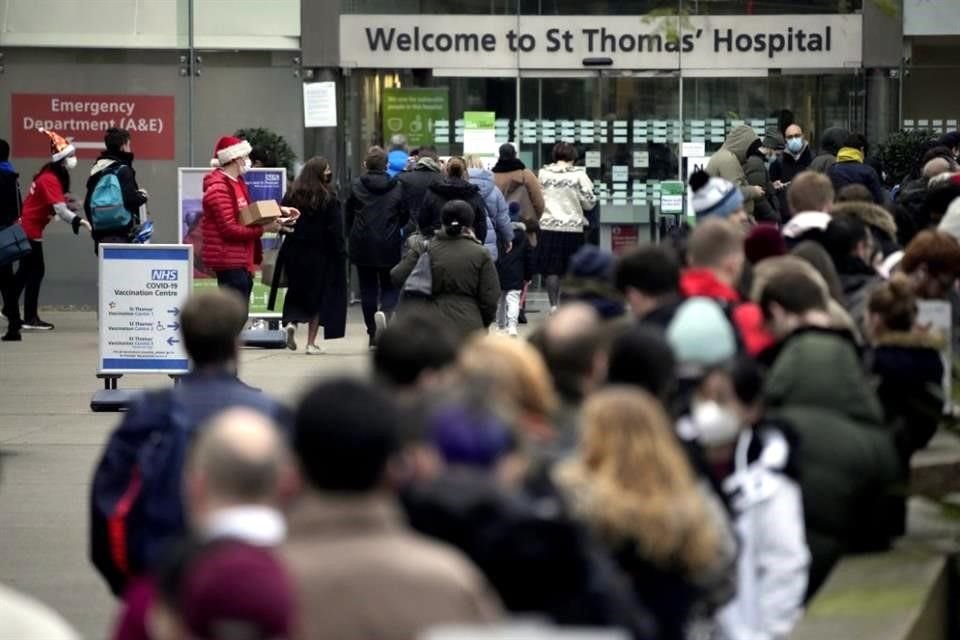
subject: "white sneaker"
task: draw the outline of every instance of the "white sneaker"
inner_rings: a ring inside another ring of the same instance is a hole
[[[510,337],[514,338],[518,337],[518,331],[517,327],[510,327],[507,331],[507,335]]]
[[[321,355],[325,353],[325,350],[315,345],[308,345],[305,351],[306,355],[311,356]]]
[[[289,323],[285,326],[286,340],[286,345],[289,350],[293,351],[297,351],[296,334],[296,325],[293,323]]]
[[[551,315],[551,316],[556,314],[558,307],[556,306],[551,306],[550,310],[549,311],[549,315]]]
[[[374,320],[376,328],[375,339],[379,339],[380,335],[387,325],[387,319],[386,314],[382,311],[376,311]]]

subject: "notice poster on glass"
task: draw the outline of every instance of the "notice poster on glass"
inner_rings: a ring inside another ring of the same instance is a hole
[[[491,111],[478,112],[464,112],[464,123],[463,146],[465,155],[496,156],[498,147],[496,140],[496,113]]]
[[[382,91],[382,121],[385,140],[389,141],[392,136],[399,134],[405,137],[410,148],[433,144],[440,130],[439,123],[446,124],[444,136],[449,137],[449,93],[447,88],[414,88],[410,89],[388,88]]]
[[[193,288],[217,287],[215,275],[204,266],[202,258],[203,237],[202,232],[202,218],[203,178],[212,171],[209,167],[187,168],[180,167],[178,171],[178,237],[182,244],[193,246]],[[282,201],[286,188],[286,170],[282,168],[255,168],[249,170],[244,177],[252,201],[271,200]],[[251,314],[268,313],[267,307],[270,287],[262,283],[259,270],[254,275],[254,285],[249,308]],[[264,234],[261,240],[263,251],[276,248],[279,240],[276,234]],[[276,310],[282,310],[285,290],[279,289],[277,299]]]
[[[602,163],[601,160],[601,151],[587,151],[585,154],[585,166],[588,168],[600,168]]]

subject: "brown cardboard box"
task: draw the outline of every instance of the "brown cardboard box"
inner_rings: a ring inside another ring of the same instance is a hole
[[[281,217],[282,215],[279,205],[273,200],[267,200],[254,202],[250,204],[240,212],[239,218],[241,223],[246,226],[262,226],[268,224]]]

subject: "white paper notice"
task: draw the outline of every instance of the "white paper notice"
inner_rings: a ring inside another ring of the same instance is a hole
[[[601,168],[601,151],[587,151],[585,155],[585,166],[588,168]]]
[[[705,154],[705,144],[703,140],[691,142],[682,142],[682,157],[703,157]]]
[[[336,82],[303,83],[304,124],[304,128],[325,127],[337,127],[336,91]]]
[[[649,168],[649,151],[633,151],[633,168]]]
[[[621,182],[627,182],[629,179],[629,167],[626,165],[614,165],[612,168],[612,180],[614,183]]]

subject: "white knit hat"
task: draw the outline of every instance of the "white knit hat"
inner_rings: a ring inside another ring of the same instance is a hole
[[[743,196],[739,189],[732,183],[722,178],[716,177],[710,177],[704,172],[698,171],[690,179],[690,186],[693,191],[692,206],[697,217],[713,216],[726,218],[743,207]]]

